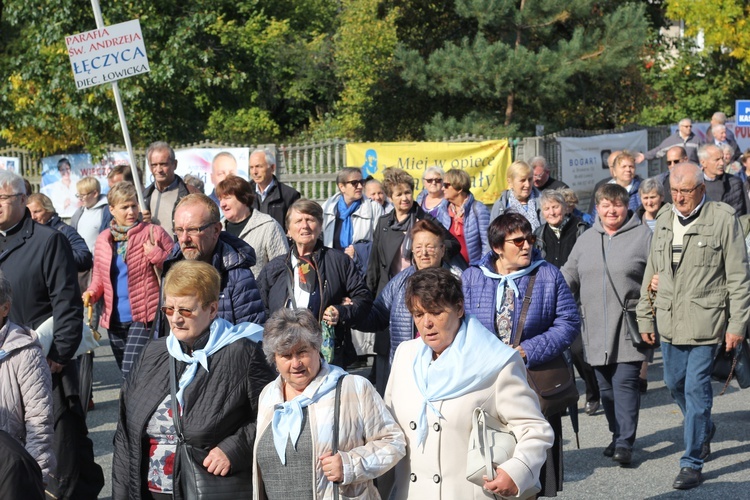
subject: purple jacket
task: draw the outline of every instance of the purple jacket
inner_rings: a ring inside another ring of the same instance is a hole
[[[560,354],[569,347],[580,331],[580,318],[577,305],[569,288],[559,270],[554,266],[546,262],[537,268],[537,276],[532,293],[532,297],[520,343],[527,355],[527,366],[533,367],[551,360]],[[471,266],[462,274],[463,288],[465,299],[464,307],[467,314],[473,315],[490,331],[495,332],[497,281],[484,275],[479,266]],[[530,277],[525,276],[515,281],[520,292],[515,301],[513,336],[519,320],[523,299]],[[494,271],[492,252],[485,254],[480,264]],[[539,252],[534,251],[534,260],[540,260]]]

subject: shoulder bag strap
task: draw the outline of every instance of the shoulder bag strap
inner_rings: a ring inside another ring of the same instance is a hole
[[[338,453],[339,437],[339,423],[341,399],[341,387],[346,374],[344,374],[337,380],[335,396],[334,418],[332,446],[332,453],[334,454]],[[333,483],[333,494],[334,500],[339,500],[339,483]]]
[[[174,357],[168,354],[170,369],[170,388],[172,411],[173,420],[177,437],[179,442],[185,441],[184,440],[182,429],[179,404],[176,395],[177,390],[176,369],[176,361]]]
[[[538,267],[532,271],[525,293],[522,307],[512,344],[512,347],[517,347],[520,343],[521,338],[525,324],[526,316],[527,316],[532,297],[532,292],[537,273]]]
[[[603,261],[606,273],[611,286],[617,300],[621,307],[623,311],[625,311],[625,307],[623,302],[620,298],[610,274],[607,263],[606,254],[604,247],[604,236],[602,235],[601,245]]]

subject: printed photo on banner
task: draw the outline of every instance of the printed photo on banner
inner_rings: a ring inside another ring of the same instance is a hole
[[[16,157],[10,157],[0,156],[0,170],[7,170],[11,172],[18,173],[20,174],[19,170],[20,164],[20,158]]]
[[[648,139],[646,129],[632,132],[617,134],[606,134],[587,137],[558,137],[557,140],[560,144],[561,154],[561,171],[562,181],[575,191],[579,198],[579,206],[587,207],[591,198],[596,183],[603,179],[611,177],[607,161],[612,151],[628,150],[633,151],[647,151]],[[646,161],[636,165],[636,174],[644,179],[648,177],[648,166]]]
[[[346,145],[346,165],[361,167],[363,177],[371,176],[382,181],[384,169],[390,167],[400,168],[410,173],[415,180],[415,197],[423,189],[422,178],[424,171],[430,167],[437,166],[446,171],[453,169],[465,170],[472,179],[471,191],[475,198],[486,204],[492,204],[506,188],[505,172],[511,163],[511,152],[507,140],[494,140],[496,141],[447,143],[437,142],[362,143],[351,143]]]

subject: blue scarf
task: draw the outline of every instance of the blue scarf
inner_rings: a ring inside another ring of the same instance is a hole
[[[527,267],[518,271],[505,275],[498,274],[491,270],[485,266],[479,266],[484,275],[494,280],[498,280],[496,294],[496,311],[500,311],[505,295],[505,287],[507,283],[513,291],[515,297],[519,297],[519,291],[515,282],[516,279],[527,275],[546,261],[540,259],[532,263]]]
[[[177,339],[171,331],[166,341],[167,349],[170,355],[177,360],[189,364],[178,381],[178,391],[176,395],[182,414],[184,411],[184,391],[193,380],[197,372],[199,363],[208,373],[209,369],[208,358],[224,347],[242,338],[247,338],[255,342],[262,341],[263,330],[261,326],[251,323],[242,323],[235,325],[221,318],[216,317],[210,326],[209,340],[203,349],[193,351],[192,356],[183,352]]]
[[[0,360],[4,359],[9,354],[4,350],[0,350]]]
[[[495,377],[511,358],[515,351],[501,342],[493,333],[488,330],[473,315],[463,321],[453,342],[436,360],[432,360],[433,350],[424,343],[415,357],[413,369],[415,383],[423,398],[420,414],[417,418],[418,445],[424,445],[428,429],[426,413],[428,406],[438,418],[444,419],[432,402],[456,398],[473,391]]]
[[[345,249],[353,243],[353,227],[351,219],[351,215],[361,206],[362,200],[357,200],[351,203],[351,205],[347,207],[343,194],[341,195],[337,203],[337,215],[338,219],[342,220],[341,226],[340,239],[341,247]]]
[[[321,358],[321,369],[318,376],[312,381],[302,393],[290,401],[275,405],[272,424],[272,428],[275,448],[282,464],[286,465],[286,456],[285,456],[287,440],[291,439],[292,444],[295,448],[302,430],[303,408],[315,403],[322,397],[335,389],[338,379],[347,373],[342,369],[333,365],[329,365],[325,360]],[[317,379],[322,375],[322,380]]]

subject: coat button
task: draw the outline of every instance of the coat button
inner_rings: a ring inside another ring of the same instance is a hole
[[[411,473],[410,476],[410,481],[412,482],[416,482],[417,478],[417,477],[415,473]]]
[[[412,430],[416,430],[417,426],[415,422],[413,421],[412,420],[409,424],[410,429]]]
[[[437,432],[439,432],[441,429],[441,427],[439,423],[434,423],[433,425],[433,429]]]
[[[436,473],[433,477],[433,481],[436,483],[440,483],[441,479],[439,475],[437,474]]]

